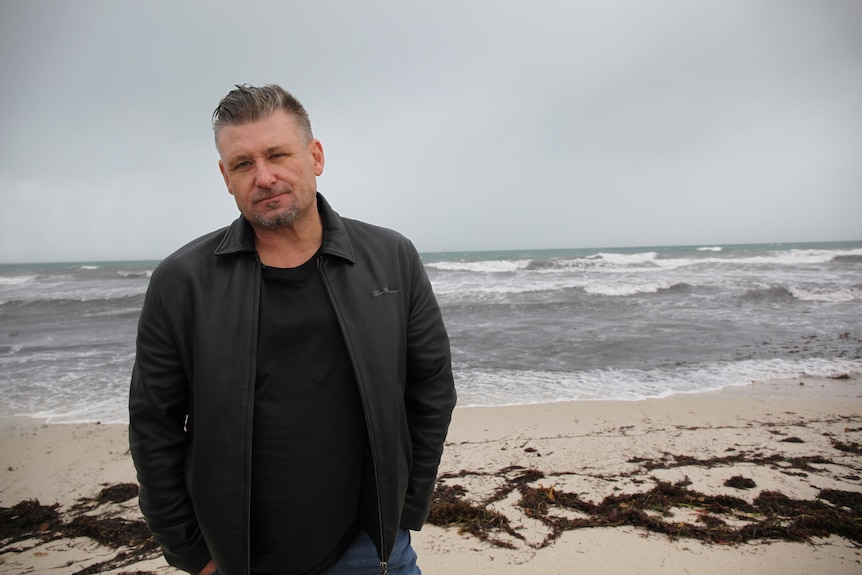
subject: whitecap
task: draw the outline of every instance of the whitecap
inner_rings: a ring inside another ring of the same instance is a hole
[[[670,289],[674,284],[670,282],[655,282],[653,283],[621,283],[586,286],[583,289],[589,294],[616,297],[621,297],[642,294],[656,293],[662,290]]]
[[[819,287],[792,287],[788,289],[789,293],[798,300],[817,302],[848,302],[862,300],[862,286],[855,286],[844,288],[817,286]]]
[[[8,285],[13,286],[18,285],[35,280],[39,277],[35,275],[25,275],[23,276],[0,276],[0,285]]]
[[[115,273],[122,277],[129,278],[139,278],[143,277],[147,278],[151,277],[152,270],[145,270],[131,271],[119,270]]]
[[[593,257],[621,266],[631,266],[654,263],[658,256],[656,252],[651,251],[649,252],[644,252],[628,254],[616,253],[608,253],[602,252]]]
[[[500,273],[513,272],[525,269],[531,264],[531,260],[487,260],[483,261],[442,261],[425,264],[426,267],[444,271],[463,271],[481,273]]]

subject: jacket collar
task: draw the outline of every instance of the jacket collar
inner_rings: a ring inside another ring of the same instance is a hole
[[[333,210],[322,194],[317,193],[317,203],[323,226],[323,243],[320,252],[326,254],[342,258],[355,264],[355,257],[351,242],[343,221],[339,214]],[[244,217],[240,216],[230,225],[215,252],[217,256],[241,253],[255,253],[254,232],[252,227]]]

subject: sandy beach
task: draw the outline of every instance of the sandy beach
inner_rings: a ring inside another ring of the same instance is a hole
[[[431,523],[413,537],[425,575],[452,573],[519,575],[537,573],[802,573],[862,574],[862,375],[839,379],[810,377],[754,383],[721,391],[634,402],[579,402],[510,407],[456,409],[444,456]],[[127,485],[135,482],[124,426],[89,424],[48,425],[28,418],[2,419],[0,482],[0,574],[175,573],[142,539],[140,517]],[[32,519],[29,532],[21,527],[26,518]]]

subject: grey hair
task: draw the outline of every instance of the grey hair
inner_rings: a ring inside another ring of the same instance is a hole
[[[313,139],[309,115],[300,102],[292,95],[278,85],[270,84],[263,87],[256,87],[248,84],[238,85],[222,99],[214,111],[212,117],[212,123],[217,146],[219,133],[225,126],[245,124],[267,118],[279,109],[283,110],[294,117],[307,143]]]

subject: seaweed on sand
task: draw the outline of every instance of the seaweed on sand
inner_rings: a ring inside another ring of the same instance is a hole
[[[836,440],[832,440],[832,444],[835,449],[848,453],[851,453],[857,455],[862,455],[862,445],[856,442],[852,442],[846,443]]]
[[[737,476],[732,477],[725,481],[724,484],[726,486],[738,489],[752,489],[756,487],[756,483],[752,479],[737,475]]]
[[[751,504],[739,498],[721,495],[712,496],[688,489],[688,481],[673,484],[659,481],[648,492],[607,496],[598,504],[580,499],[578,495],[543,486],[533,486],[522,480],[526,475],[544,477],[540,472],[529,470],[514,478],[509,478],[506,473],[497,474],[507,482],[500,489],[519,490],[521,496],[518,505],[525,515],[541,522],[548,527],[548,535],[537,547],[545,547],[566,531],[580,528],[634,526],[675,538],[689,538],[717,544],[736,544],[754,540],[809,541],[813,538],[838,535],[862,546],[862,494],[835,490],[823,490],[815,501],[793,500],[778,492],[764,491]],[[453,488],[439,483],[429,522],[441,526],[465,524],[461,518],[451,521],[449,514],[440,512],[443,500],[447,509],[469,508],[469,529],[463,529],[492,544],[497,544],[488,534],[502,529],[498,513],[482,514],[488,511],[482,504],[468,503],[462,498],[465,494],[463,488]],[[688,521],[675,519],[674,511],[687,510],[697,519]],[[576,518],[566,517],[562,510],[578,511],[581,516]],[[725,519],[732,519],[741,526],[730,526]],[[511,534],[511,525],[505,520],[505,530]]]
[[[126,519],[116,516],[116,510],[102,509],[96,514],[86,513],[97,509],[103,504],[121,503],[137,496],[137,486],[133,484],[117,484],[105,488],[94,498],[83,498],[65,514],[60,512],[57,504],[46,506],[35,500],[22,501],[10,508],[0,508],[0,553],[13,553],[25,551],[51,541],[81,537],[86,537],[118,551],[111,559],[90,565],[76,572],[75,575],[85,575],[120,568],[158,556],[159,547],[142,519]],[[29,547],[21,548],[13,545],[31,540]]]
[[[47,533],[53,533],[61,523],[60,516],[57,510],[58,505],[46,506],[40,504],[38,500],[24,500],[9,508],[0,508],[0,542],[2,542],[2,550],[15,543],[35,537],[42,537]]]
[[[498,538],[496,534],[505,533],[516,539],[525,539],[511,525],[509,519],[504,515],[493,509],[493,504],[504,499],[514,490],[542,477],[542,473],[534,470],[524,470],[516,465],[502,470],[498,473],[506,476],[506,482],[487,499],[479,503],[472,503],[464,498],[466,491],[461,485],[446,485],[438,482],[432,500],[431,508],[427,522],[439,526],[453,526],[458,528],[460,533],[469,533],[498,547],[513,548],[512,543]],[[460,475],[443,475],[441,479],[455,478]]]

